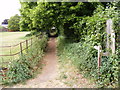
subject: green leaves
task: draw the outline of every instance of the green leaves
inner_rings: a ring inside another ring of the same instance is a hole
[[[2,84],[7,85],[14,84],[25,81],[26,80],[33,77],[35,75],[36,71],[35,67],[39,67],[37,66],[41,67],[42,66],[41,63],[39,63],[41,59],[43,56],[45,48],[47,44],[47,37],[46,35],[42,35],[44,36],[40,39],[38,41],[37,39],[33,45],[32,43],[32,47],[30,47],[27,54],[23,54],[22,57],[21,55],[19,59],[14,61],[14,59],[12,63],[13,64],[10,64],[8,72],[7,72],[5,77],[1,77],[3,78],[2,83]]]
[[[28,2],[30,3],[26,2],[22,2],[24,3],[21,3],[22,7],[20,11],[21,11],[22,18],[21,20],[20,27],[21,31],[26,30],[33,30],[37,29],[38,31],[45,30],[45,31],[49,30],[54,26],[58,31],[60,35],[61,33],[61,32],[68,37],[71,37],[75,38],[74,32],[74,28],[71,29],[70,27],[76,22],[76,18],[80,16],[81,17],[87,15],[85,16],[91,15],[97,4],[93,5],[92,3],[74,2],[70,3],[72,2],[66,2],[68,3],[62,2],[56,2],[58,3],[52,2],[39,2],[35,3],[34,1],[34,3]],[[88,7],[91,7],[90,11],[89,9],[88,11]],[[59,28],[60,27],[62,28]]]
[[[102,57],[101,68],[100,66],[100,71],[98,74],[97,58],[98,60],[97,54],[97,50],[96,50],[92,47],[94,46],[93,42],[88,41],[89,36],[88,38],[87,36],[87,40],[86,40],[83,42],[76,43],[70,42],[72,40],[69,40],[62,36],[58,37],[58,46],[57,44],[58,51],[58,55],[60,59],[60,61],[64,63],[64,62],[68,62],[64,60],[70,60],[71,62],[71,64],[75,65],[79,70],[79,71],[83,73],[85,77],[93,78],[98,86],[99,87],[118,87],[118,76],[119,68],[119,64],[118,62],[120,61],[117,55],[115,55],[107,57],[106,56]]]
[[[15,31],[19,31],[20,29],[19,24],[20,20],[20,16],[16,14],[15,16],[11,17],[9,21],[8,22],[8,29]]]

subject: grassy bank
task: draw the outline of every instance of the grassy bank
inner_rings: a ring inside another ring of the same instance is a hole
[[[93,48],[92,43],[84,42],[74,43],[70,41],[72,40],[66,39],[64,38],[66,37],[60,36],[58,38],[58,46],[57,44],[58,51],[58,55],[61,61],[64,62],[71,62],[71,64],[75,66],[79,71],[80,74],[81,72],[84,76],[84,77],[92,79],[96,83],[97,87],[118,87],[118,57],[116,55],[107,57],[102,57],[101,67],[100,72],[98,72],[97,63],[97,51]]]
[[[26,35],[30,33],[31,32],[0,32],[0,46],[12,46],[20,43],[21,42],[26,40],[27,39],[29,38],[25,37]],[[20,45],[12,47],[0,47],[0,55],[7,55],[14,54],[20,51]],[[3,62],[7,63],[5,62],[10,62],[14,59],[19,57],[19,55],[14,55],[16,56],[0,56],[0,65],[1,63],[0,67],[2,65],[3,67],[4,63]],[[23,49],[26,45],[24,44],[26,43],[22,44]],[[30,44],[30,43],[31,42],[27,43]]]
[[[9,85],[14,84],[25,81],[26,80],[33,77],[35,75],[36,71],[38,68],[38,67],[42,66],[41,59],[44,54],[44,51],[47,44],[47,37],[46,35],[42,35],[44,36],[40,39],[36,38],[35,42],[32,46],[32,47],[29,48],[27,53],[25,53],[18,58],[17,60],[13,60],[13,62],[11,62],[11,63],[8,68],[9,68],[8,72],[7,72],[5,77],[2,77],[2,84],[5,85]]]

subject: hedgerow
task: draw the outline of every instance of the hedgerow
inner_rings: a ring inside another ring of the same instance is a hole
[[[44,54],[44,51],[47,44],[47,36],[45,35],[43,35],[41,39],[36,39],[34,43],[32,45],[28,50],[26,54],[24,52],[23,56],[22,54],[18,60],[13,60],[13,62],[11,62],[11,63],[8,68],[9,68],[9,69],[6,74],[6,76],[2,77],[2,84],[7,85],[15,84],[21,82],[22,82],[30,78],[34,77],[34,75],[35,75],[38,68],[42,67],[41,60]]]
[[[119,10],[117,10],[116,3],[113,3],[109,5],[106,8],[100,5],[97,7],[92,16],[86,16],[77,18],[78,20],[77,22],[73,24],[73,26],[69,27],[75,30],[73,34],[74,34],[78,37],[74,37],[73,40],[72,39],[71,37],[67,38],[69,37],[62,36],[58,37],[58,56],[60,56],[60,59],[63,60],[71,60],[74,65],[87,77],[93,78],[98,86],[99,87],[118,87],[119,71],[120,71],[119,64],[120,60],[119,51],[120,53],[119,44],[119,40],[117,43],[118,38],[119,28],[119,19],[120,21],[119,14]],[[93,49],[96,44],[97,46],[101,44],[103,52],[106,52],[106,20],[109,20],[107,19],[112,19],[113,23],[113,29],[115,30],[116,38],[116,52],[113,56],[113,54],[111,54],[108,56],[103,56],[102,59],[100,68],[100,72],[98,69],[97,64],[97,50]],[[76,43],[70,41],[78,41]]]
[[[119,28],[119,10],[116,8],[120,6],[118,2],[111,2],[113,3],[107,2],[86,2],[88,3],[82,2],[57,2],[59,3],[51,2],[21,2],[22,9],[21,7],[21,13],[20,30],[33,30],[42,31],[42,30],[46,31],[51,29],[52,27],[56,27],[59,33],[59,35],[63,35],[63,37],[60,37],[58,41],[58,53],[61,57],[65,57],[71,60],[72,60],[76,67],[80,70],[84,70],[86,76],[92,76],[97,81],[101,88],[102,87],[112,86],[114,87],[118,81],[118,72],[119,52],[119,47],[120,45],[118,44],[119,40],[116,44],[116,51],[115,55],[111,55],[107,57],[103,57],[102,59],[102,63],[100,72],[98,77],[97,60],[97,52],[93,47],[96,45],[101,45],[104,52],[105,51],[106,53],[106,29],[106,20],[111,19],[112,19],[113,23],[114,23],[113,27],[115,31],[116,37],[116,41],[118,36]],[[71,40],[63,40],[64,36]]]
[[[97,52],[93,47],[92,43],[85,43],[87,42],[81,43],[82,42],[76,43],[66,43],[70,41],[68,40],[66,40],[65,37],[62,36],[58,37],[58,38],[58,46],[57,44],[58,50],[58,55],[60,59],[60,60],[64,61],[65,60],[71,60],[73,65],[75,65],[77,69],[78,68],[80,72],[84,74],[85,77],[88,77],[94,79],[94,82],[96,82],[97,87],[118,87],[118,64],[119,66],[118,61],[119,61],[118,56],[114,55],[116,56],[104,57],[102,57],[102,62],[101,62],[102,64],[100,68],[100,72],[98,71],[97,62]]]

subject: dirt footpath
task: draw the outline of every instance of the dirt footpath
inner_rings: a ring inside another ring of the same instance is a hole
[[[44,66],[41,74],[37,75],[37,77],[33,79],[28,80],[25,85],[19,84],[12,87],[10,88],[43,88],[50,87],[55,87],[54,85],[52,86],[51,80],[52,81],[56,80],[57,76],[58,76],[57,73],[58,75],[57,71],[58,69],[57,62],[56,49],[56,45],[55,38],[50,38],[50,40],[48,42],[48,46],[46,50],[47,50],[44,57],[43,58],[44,61],[46,65]],[[59,84],[60,86],[60,83]],[[63,84],[62,85],[63,87]]]
[[[36,75],[38,76],[33,79],[28,80],[25,84],[25,85],[21,84],[13,85],[15,86],[9,88],[93,88],[94,86],[94,84],[91,84],[91,83],[86,80],[88,79],[83,78],[81,74],[80,76],[73,66],[70,66],[69,62],[68,61],[65,65],[61,66],[57,59],[56,50],[56,42],[55,38],[50,38],[50,40],[48,42],[48,46],[46,50],[47,50],[45,56],[43,57],[43,61],[44,60],[46,65],[43,67],[42,72],[43,73]],[[66,74],[66,78],[65,76]]]

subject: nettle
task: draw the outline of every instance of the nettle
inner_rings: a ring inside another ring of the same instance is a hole
[[[26,54],[23,53],[18,60],[13,60],[13,62],[9,65],[8,69],[9,68],[8,72],[7,72],[5,77],[2,77],[2,84],[7,85],[15,84],[21,82],[22,82],[30,78],[34,77],[35,73],[36,75],[37,68],[42,67],[42,64],[40,63],[41,61],[42,56],[43,58],[44,51],[47,44],[47,37],[46,35],[42,35],[44,36],[40,39],[35,40],[34,44],[32,44],[32,46],[28,49],[28,53]]]

